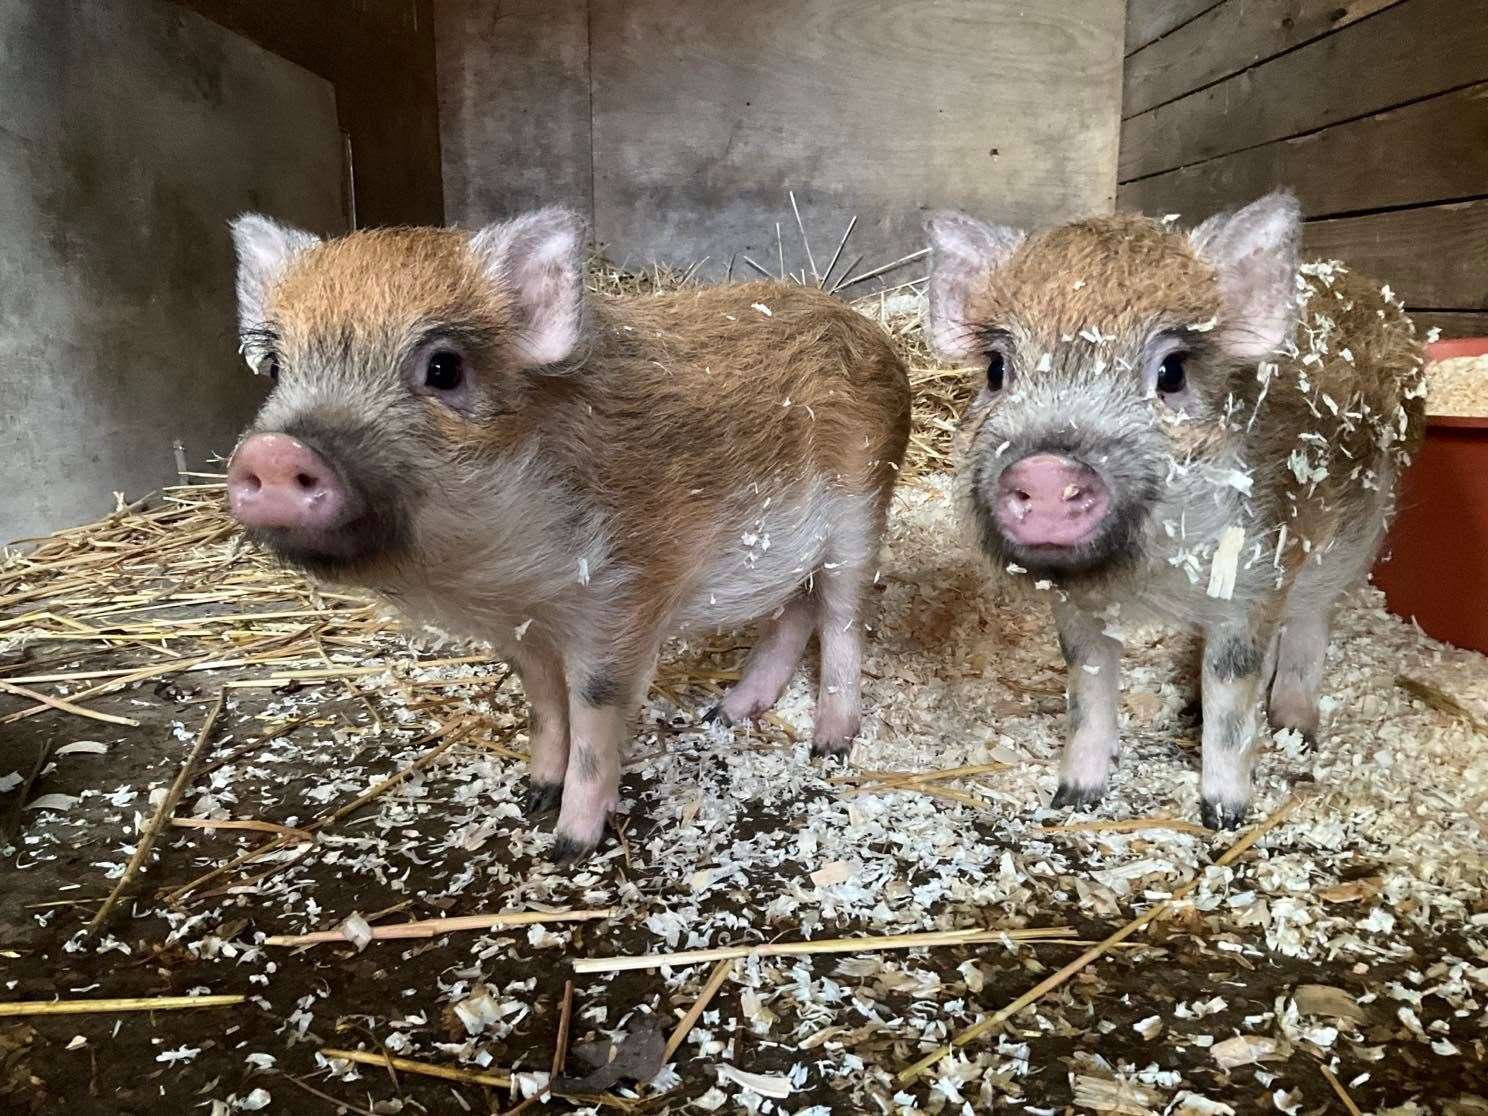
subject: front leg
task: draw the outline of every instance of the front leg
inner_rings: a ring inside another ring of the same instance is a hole
[[[1269,657],[1270,634],[1244,622],[1212,626],[1206,633],[1202,672],[1203,727],[1202,734],[1201,810],[1203,823],[1211,829],[1234,829],[1242,823],[1250,802],[1252,769],[1256,751],[1258,706]]]
[[[1110,768],[1120,743],[1117,716],[1121,643],[1104,633],[1100,621],[1068,601],[1056,603],[1054,613],[1067,669],[1068,738],[1060,766],[1059,786],[1051,804],[1055,809],[1066,806],[1083,807],[1098,802],[1106,790]]]
[[[561,799],[569,757],[569,699],[562,662],[557,653],[530,633],[527,638],[506,649],[522,683],[529,714],[529,780],[527,810],[530,817],[539,817],[555,809]]]
[[[595,661],[586,656],[566,662],[571,683],[569,698],[570,754],[557,827],[558,840],[553,857],[563,864],[581,859],[596,847],[601,840],[608,817],[617,809],[621,759],[631,711],[644,697],[654,670],[655,654],[638,661],[629,655]]]

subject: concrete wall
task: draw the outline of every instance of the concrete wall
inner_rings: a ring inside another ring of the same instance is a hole
[[[435,73],[433,0],[176,0],[182,4],[334,83],[340,124],[349,139],[355,167],[356,216],[358,225],[441,224],[443,209]]]
[[[596,237],[616,261],[691,263],[707,255],[715,277],[737,252],[736,275],[748,274],[744,253],[772,270],[809,267],[786,191],[795,190],[818,269],[823,271],[851,217],[859,220],[838,272],[861,253],[863,270],[920,248],[925,210],[961,206],[987,219],[1032,224],[1110,210],[1115,202],[1124,0],[1076,0],[1033,4],[1019,0],[755,0],[743,4],[704,0],[434,0],[446,210],[451,222],[472,225],[538,204],[566,203],[592,215]]]
[[[0,541],[55,529],[109,510],[112,489],[138,496],[173,478],[172,440],[181,438],[193,463],[229,449],[263,393],[236,355],[232,252],[224,223],[235,213],[255,207],[325,232],[342,228],[342,143],[330,84],[166,0],[0,0]]]

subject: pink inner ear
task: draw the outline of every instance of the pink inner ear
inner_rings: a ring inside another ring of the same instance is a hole
[[[525,364],[534,367],[560,364],[570,359],[581,342],[584,328],[584,297],[582,267],[583,225],[576,215],[556,208],[532,213],[503,224],[489,226],[473,236],[471,243],[492,282],[513,294],[517,352]]]
[[[931,270],[928,294],[927,332],[932,349],[943,359],[954,362],[964,361],[975,355],[974,324],[969,320],[968,305],[972,293],[988,274],[1002,266],[1023,242],[1024,234],[1019,230],[1003,226],[991,226],[959,213],[941,213],[932,218],[926,227],[931,239]]]
[[[566,254],[551,253],[545,258],[533,258],[515,277],[519,303],[526,312],[526,320],[520,331],[519,346],[524,357],[534,365],[557,364],[568,358],[578,344],[581,326],[582,291],[580,278],[573,273]]]
[[[1280,347],[1292,333],[1296,318],[1296,267],[1294,259],[1259,249],[1220,269],[1219,280],[1224,319],[1221,342],[1229,352],[1240,358],[1260,360]]]

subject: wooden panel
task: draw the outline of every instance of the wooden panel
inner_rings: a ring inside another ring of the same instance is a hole
[[[1409,306],[1488,309],[1488,200],[1397,211],[1375,215],[1311,222],[1304,227],[1304,245],[1308,255],[1342,259],[1355,267],[1391,285]]]
[[[736,250],[765,263],[776,258],[775,221],[783,222],[787,268],[805,266],[786,191],[795,190],[821,267],[853,214],[860,218],[848,252],[879,263],[921,247],[924,210],[956,205],[1001,222],[1038,223],[1112,209],[1124,4],[1119,0],[1034,5],[1022,0],[917,0],[864,4],[859,0],[758,0],[745,4],[698,0],[635,0],[591,6],[596,230],[617,259],[688,261],[708,256],[715,275]]]
[[[1319,216],[1461,198],[1488,193],[1488,87],[1486,83],[1361,120],[1329,128],[1298,139],[1269,144],[1124,185],[1119,191],[1119,209],[1152,213],[1178,212],[1192,219],[1242,203],[1284,184],[1297,193],[1307,216]]]
[[[1179,100],[1130,118],[1122,130],[1120,180],[1130,180],[1336,123],[1481,80],[1488,71],[1488,23],[1479,10],[1469,14],[1459,0],[1409,0],[1364,21]]]
[[[436,35],[439,60],[439,102],[446,214],[451,223],[473,226],[544,205],[566,204],[592,218],[588,0],[437,0]]]
[[[1488,337],[1488,313],[1463,311],[1420,311],[1412,310],[1411,315],[1422,335],[1431,328],[1440,328],[1442,338],[1477,337]]]
[[[306,3],[302,0],[175,0],[193,10],[334,83],[340,126],[351,138],[356,174],[356,215],[360,225],[437,224],[443,220],[432,0],[359,0],[355,3]]]
[[[1215,5],[1220,0],[1129,0],[1125,38],[1125,51],[1129,54],[1168,33]]]
[[[1124,75],[1123,116],[1132,116],[1343,27],[1402,0],[1227,0],[1128,58]]]

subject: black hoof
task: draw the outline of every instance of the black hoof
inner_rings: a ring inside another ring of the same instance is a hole
[[[1204,798],[1201,803],[1201,821],[1210,830],[1233,830],[1239,828],[1243,821],[1247,812],[1247,806],[1243,804],[1230,804]]]
[[[724,712],[721,704],[717,704],[704,713],[701,719],[703,723],[717,723],[724,727],[732,727],[733,721]]]
[[[529,781],[526,801],[527,815],[532,818],[540,818],[556,810],[560,805],[563,788],[563,783],[542,783]]]
[[[1318,739],[1315,731],[1299,731],[1302,743],[1302,751],[1310,753],[1316,751],[1318,746]]]
[[[596,846],[592,844],[582,844],[566,837],[559,836],[556,841],[551,853],[551,858],[557,865],[566,866],[577,864],[588,858]]]
[[[1082,788],[1060,782],[1050,805],[1052,809],[1071,808],[1085,808],[1097,804],[1104,797],[1104,787]]]
[[[828,742],[813,740],[810,752],[813,759],[846,758],[852,749],[852,741],[834,742]]]

